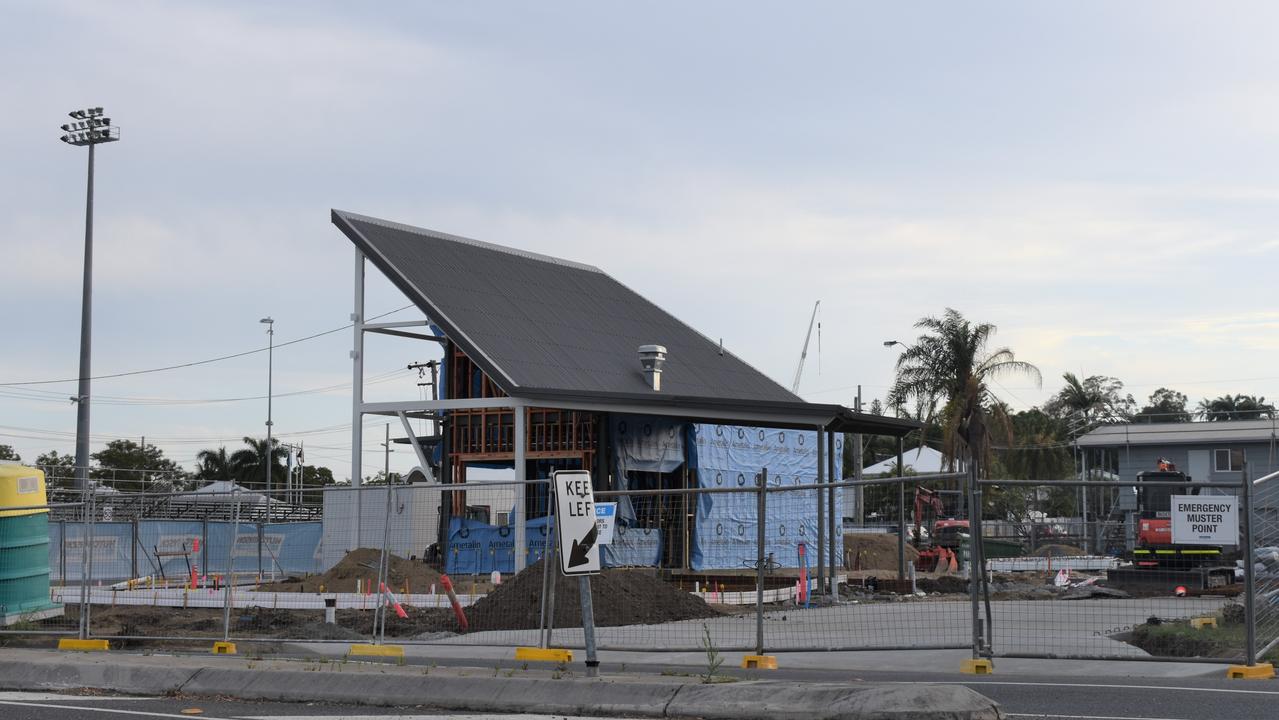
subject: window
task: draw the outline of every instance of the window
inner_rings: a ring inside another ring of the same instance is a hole
[[[1243,450],[1235,449],[1218,449],[1214,451],[1214,470],[1217,472],[1234,472],[1241,471],[1243,463],[1245,458]]]
[[[505,512],[497,512],[496,515],[497,522],[495,523],[499,526],[505,526],[509,524],[509,513]]]

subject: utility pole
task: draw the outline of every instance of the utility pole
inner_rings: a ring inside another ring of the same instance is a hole
[[[265,474],[265,486],[267,501],[267,518],[270,522],[271,514],[271,502],[273,459],[272,430],[272,395],[273,373],[273,319],[269,316],[259,321],[269,327],[267,333],[269,338],[268,355],[268,411],[266,423]]]
[[[77,396],[71,399],[77,403],[75,474],[77,486],[82,490],[88,488],[90,414],[92,311],[93,206],[94,188],[95,148],[97,144],[120,140],[120,128],[112,126],[109,118],[103,117],[103,107],[93,107],[70,112],[69,116],[76,122],[61,125],[65,134],[59,139],[72,146],[88,146],[88,159],[84,255],[82,289],[82,304],[78,386]]]
[[[860,482],[863,478],[863,435],[857,432],[853,435],[854,449],[854,480]],[[864,487],[859,484],[855,488],[855,511],[854,518],[859,528],[864,524]],[[856,413],[862,413],[861,385],[858,385],[855,406]]]

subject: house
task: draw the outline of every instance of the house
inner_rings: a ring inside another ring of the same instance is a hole
[[[1254,420],[1149,424],[1122,424],[1101,426],[1078,438],[1078,448],[1104,451],[1117,461],[1119,482],[1133,482],[1139,472],[1157,469],[1160,458],[1168,460],[1191,478],[1191,482],[1237,482],[1243,480],[1245,462],[1248,478],[1255,480],[1279,470],[1279,422],[1273,419]],[[1253,501],[1259,545],[1279,542],[1279,479],[1254,486]],[[1134,495],[1129,491],[1121,495],[1120,509],[1135,509]],[[1218,489],[1213,492],[1230,492]]]
[[[727,489],[754,483],[755,473],[767,466],[770,484],[809,484],[837,476],[844,432],[900,437],[919,425],[912,421],[857,413],[843,406],[807,403],[739,357],[594,266],[336,210],[332,222],[355,246],[352,449],[352,484],[360,484],[363,415],[399,417],[420,463],[441,487],[474,481],[471,469],[511,468],[514,497],[509,526],[495,527],[472,518],[470,490],[448,491],[449,503],[439,507],[440,546],[446,562],[518,571],[540,556],[550,503],[544,479],[557,470],[589,470],[599,494],[614,493],[621,525],[640,532],[623,534],[653,542],[625,562],[644,554],[646,563],[669,569],[740,568],[754,556],[755,502]],[[363,402],[364,335],[368,331],[418,340],[439,362],[438,399]],[[814,489],[803,503],[769,499],[767,524],[786,540],[775,556],[793,563],[795,543],[818,538],[837,514],[825,510]],[[388,323],[366,322],[363,285],[366,262],[382,273],[425,316],[425,320]],[[325,529],[326,542],[357,548],[381,541],[381,527],[367,524],[361,510],[338,538]],[[411,432],[410,418],[430,418],[441,426],[431,445]],[[450,546],[456,533],[476,555],[473,563]],[[685,490],[698,487],[719,490],[693,503]]]

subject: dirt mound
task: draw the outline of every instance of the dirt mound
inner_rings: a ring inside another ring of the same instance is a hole
[[[927,593],[956,594],[968,594],[968,577],[956,575],[947,575],[934,578],[920,577],[916,579],[916,587],[920,590]]]
[[[1063,544],[1051,544],[1038,547],[1032,555],[1039,557],[1052,557],[1081,556],[1088,555],[1085,551],[1080,548]]]
[[[610,569],[591,577],[591,586],[595,624],[599,626],[615,626],[637,624],[653,624],[673,621],[715,617],[720,615],[701,599],[658,578],[653,571],[634,569]],[[542,562],[537,562],[507,581],[466,610],[472,631],[538,628],[541,609]],[[551,576],[555,583],[555,627],[577,627],[581,625],[579,579],[565,577],[555,568],[551,568]]]
[[[363,583],[376,582],[380,557],[380,549],[362,548],[350,552],[330,570],[322,574],[290,579],[260,586],[259,590],[281,592],[315,592],[348,593],[357,592],[357,580]],[[431,585],[436,585],[439,591],[440,574],[423,563],[404,559],[394,555],[389,555],[389,586],[393,592],[402,593],[405,588],[414,593],[429,592]]]
[[[844,569],[853,571],[860,570],[898,570],[898,538],[896,534],[878,533],[845,533],[844,538]],[[913,563],[918,556],[917,550],[907,542],[905,549],[905,558],[907,563]]]

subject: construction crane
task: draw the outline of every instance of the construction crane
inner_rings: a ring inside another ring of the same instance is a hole
[[[808,349],[812,335],[814,325],[820,304],[820,299],[815,303],[806,335],[792,387],[792,393],[798,394],[800,384]],[[819,354],[820,352],[820,324],[818,324],[819,332]]]

